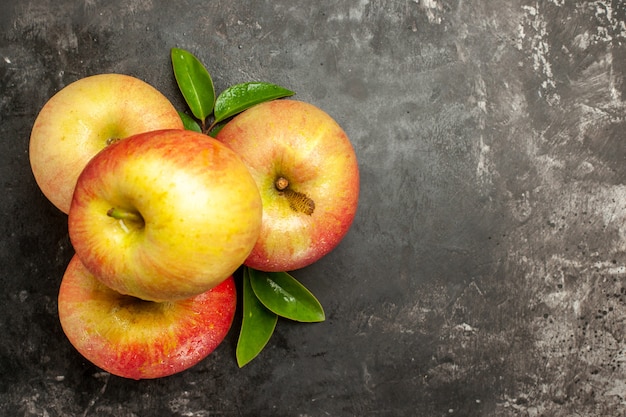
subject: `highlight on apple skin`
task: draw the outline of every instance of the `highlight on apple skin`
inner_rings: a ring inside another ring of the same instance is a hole
[[[219,131],[216,138],[238,153],[252,174],[260,191],[263,202],[263,223],[259,239],[244,264],[258,270],[279,272],[302,268],[315,262],[335,248],[347,233],[357,212],[359,192],[359,172],[356,154],[345,132],[331,116],[312,104],[290,99],[266,102],[255,106],[236,116]]]
[[[35,121],[30,135],[29,152],[30,163],[34,177],[43,194],[62,212],[68,213],[75,184],[80,173],[90,159],[110,142],[136,134],[158,129],[182,129],[183,125],[178,113],[168,98],[151,85],[133,76],[112,73],[84,77],[64,87],[49,99],[41,109]]]
[[[262,203],[256,183],[238,155],[222,143],[204,134],[183,130],[163,130],[143,133],[113,143],[93,157],[78,178],[68,218],[69,236],[76,253],[89,271],[105,284],[120,293],[151,301],[167,301],[184,299],[212,288],[234,273],[249,255],[259,236],[262,218]]]
[[[151,379],[172,375],[192,367],[209,355],[225,338],[232,324],[236,308],[236,291],[234,279],[230,277],[214,288],[191,298],[174,302],[150,302],[117,293],[100,282],[88,271],[75,255],[71,260],[62,279],[58,297],[58,310],[61,326],[71,344],[87,359],[100,368],[117,376],[134,379]]]

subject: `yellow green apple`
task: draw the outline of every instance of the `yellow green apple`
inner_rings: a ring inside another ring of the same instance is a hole
[[[314,105],[296,100],[276,100],[257,105],[236,116],[219,131],[216,138],[238,153],[254,178],[260,191],[263,203],[263,220],[260,236],[245,264],[250,267],[265,271],[286,271],[304,267],[320,259],[336,247],[349,230],[357,210],[359,191],[359,172],[356,154],[346,133],[330,115]]]
[[[173,302],[151,302],[120,294],[101,283],[87,269],[75,255],[67,267],[60,286],[58,298],[58,310],[61,326],[71,344],[87,359],[100,368],[117,376],[135,379],[150,379],[172,375],[194,366],[212,352],[225,338],[231,326],[236,308],[236,292],[234,280],[230,277],[214,288],[191,298]]]
[[[133,76],[113,73],[107,73],[82,78],[66,86],[50,98],[40,111],[34,123],[30,136],[29,155],[32,172],[39,187],[45,196],[64,213],[68,213],[76,181],[83,168],[96,153],[115,140],[147,131],[171,128],[183,128],[182,122],[176,110],[166,96],[147,83]]]
[[[259,236],[262,218],[262,203],[255,181],[238,155],[222,143],[206,135],[186,130],[173,129],[148,132],[122,139],[106,147],[90,160],[78,178],[68,217],[69,236],[76,253],[89,271],[105,284],[120,293],[151,301],[162,301],[184,299],[214,287],[232,274],[249,255]]]

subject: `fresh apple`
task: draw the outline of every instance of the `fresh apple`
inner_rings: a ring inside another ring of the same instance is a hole
[[[58,313],[63,330],[72,345],[87,359],[104,370],[118,376],[135,379],[148,379],[166,376],[188,369],[209,355],[223,340],[231,327],[236,307],[236,290],[232,276],[212,289],[189,299],[172,302],[151,302],[120,294],[101,283],[87,269],[75,255],[71,260],[62,279],[58,297]]]
[[[312,104],[294,100],[276,100],[257,105],[241,113],[225,125],[216,137],[240,155],[257,183],[263,202],[263,223],[260,237],[245,264],[250,267],[265,271],[287,271],[304,267],[318,260],[335,248],[350,228],[356,213],[359,193],[359,171],[355,152],[345,132],[331,116]]]
[[[64,213],[68,213],[74,188],[79,174],[90,159],[99,151],[113,141],[136,134],[153,130],[183,128],[182,122],[176,110],[168,99],[153,87],[140,79],[126,75],[112,73],[91,76],[80,79],[66,86],[58,92],[43,106],[34,123],[30,137],[29,154],[32,171],[36,181],[45,196]]]
[[[217,285],[233,273],[249,255],[259,236],[262,218],[262,202],[255,181],[237,154],[222,143],[206,135],[186,130],[161,130],[135,135],[118,141],[105,148],[91,159],[78,178],[68,218],[69,236],[76,253],[88,270],[105,284],[120,293],[151,301],[161,301],[183,299],[203,292]]]

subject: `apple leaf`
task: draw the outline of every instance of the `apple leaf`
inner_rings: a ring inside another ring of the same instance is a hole
[[[244,266],[243,273],[243,316],[241,328],[236,350],[236,356],[237,362],[240,368],[244,366],[258,355],[266,345],[273,333],[278,319],[277,315],[266,308],[257,298],[250,284],[250,269]]]
[[[247,82],[230,86],[220,94],[216,99],[214,113],[215,119],[215,123],[225,120],[255,105],[263,102],[294,95],[294,92],[278,85],[264,82]]]
[[[208,135],[214,138],[216,137],[220,130],[226,126],[226,122],[222,122],[217,124],[212,124],[209,129]]]
[[[171,59],[175,77],[180,90],[183,96],[194,116],[204,124],[206,119],[213,111],[215,103],[215,92],[213,82],[209,73],[202,63],[192,54],[185,50],[177,48],[171,48]]]
[[[320,322],[325,320],[325,315],[322,306],[312,293],[293,277],[286,272],[263,272],[248,268],[251,287],[259,300],[266,308],[278,315],[295,321],[304,322]]]
[[[189,130],[194,131],[202,134],[202,130],[200,126],[195,119],[183,112],[178,112],[179,115],[183,123],[185,130]]]

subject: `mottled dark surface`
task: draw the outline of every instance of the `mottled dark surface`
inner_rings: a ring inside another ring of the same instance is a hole
[[[622,1],[543,1],[347,0],[246,2],[242,1],[90,0],[8,0],[0,4],[0,162],[2,226],[0,249],[1,308],[0,331],[0,416],[310,416],[625,416],[626,402],[626,96],[626,4]],[[362,178],[361,206],[352,229],[338,249],[315,265],[293,273],[323,302],[328,318],[323,324],[305,325],[282,321],[262,356],[240,370],[235,361],[236,329],[209,358],[187,372],[159,380],[135,382],[108,375],[82,359],[65,338],[57,321],[56,298],[60,278],[72,253],[65,218],[40,194],[30,171],[27,152],[30,129],[38,110],[55,91],[83,76],[103,72],[130,73],[154,85],[182,109],[169,61],[171,46],[192,50],[210,69],[218,91],[233,83],[256,80],[275,82],[297,91],[297,98],[314,103],[334,116],[350,135],[359,156]]]

